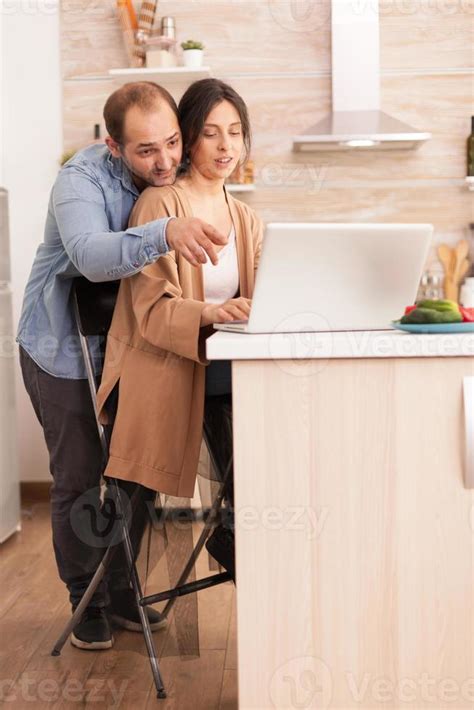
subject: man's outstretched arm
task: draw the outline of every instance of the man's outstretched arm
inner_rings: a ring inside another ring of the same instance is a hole
[[[53,207],[60,235],[69,257],[80,273],[90,280],[99,282],[120,279],[136,273],[172,249],[182,252],[183,256],[194,265],[205,262],[205,250],[215,264],[217,260],[213,244],[226,244],[227,239],[211,226],[196,218],[182,219],[167,217],[115,233],[110,230],[105,201],[101,186],[94,177],[82,172],[71,171],[61,174],[53,190]],[[122,206],[118,196],[116,209],[120,210]]]

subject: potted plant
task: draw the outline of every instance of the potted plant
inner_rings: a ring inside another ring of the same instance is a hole
[[[182,43],[181,46],[183,50],[183,56],[184,66],[191,68],[197,68],[202,66],[204,46],[200,41],[189,40]]]

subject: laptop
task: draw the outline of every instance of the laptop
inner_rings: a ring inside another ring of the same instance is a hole
[[[269,223],[266,228],[249,320],[213,325],[218,330],[246,333],[272,333],[362,330],[391,330],[391,320],[399,318],[407,305],[414,303],[433,233],[433,226],[428,224],[321,223]]]

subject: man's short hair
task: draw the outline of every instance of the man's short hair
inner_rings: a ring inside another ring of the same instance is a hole
[[[120,144],[124,143],[124,128],[126,113],[132,106],[137,106],[145,112],[154,110],[156,106],[157,101],[162,100],[166,102],[173,111],[178,120],[178,109],[175,101],[168,91],[154,82],[145,81],[127,83],[110,95],[105,104],[103,114],[107,131],[114,141]]]

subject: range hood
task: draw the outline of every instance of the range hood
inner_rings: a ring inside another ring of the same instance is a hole
[[[332,48],[332,112],[318,123],[293,139],[293,150],[297,152],[305,151],[413,149],[431,137],[430,133],[422,132],[381,111],[380,106],[379,0],[332,0],[331,6]]]

